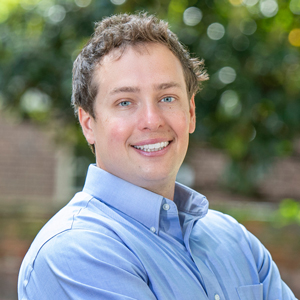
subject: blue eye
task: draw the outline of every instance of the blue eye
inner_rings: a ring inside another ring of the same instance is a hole
[[[169,97],[165,97],[160,101],[164,102],[166,102],[170,103],[174,101],[174,97],[168,96]]]
[[[128,106],[132,103],[129,101],[123,101],[119,103],[119,105],[125,107],[123,106]]]

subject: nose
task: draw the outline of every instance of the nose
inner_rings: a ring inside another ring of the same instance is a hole
[[[139,126],[141,130],[147,130],[154,131],[158,129],[164,125],[164,118],[162,110],[160,109],[158,104],[156,103],[147,103],[141,107],[139,114]]]

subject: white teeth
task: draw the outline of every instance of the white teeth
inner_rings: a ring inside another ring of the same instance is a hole
[[[135,148],[143,151],[150,152],[157,151],[161,150],[169,145],[170,142],[160,142],[162,143],[151,144],[140,146],[132,146]]]

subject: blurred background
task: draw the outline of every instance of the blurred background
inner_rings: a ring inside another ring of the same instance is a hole
[[[191,137],[191,145],[184,163],[178,175],[178,180],[205,194],[210,202],[210,207],[233,215],[261,240],[271,253],[281,272],[283,278],[295,293],[296,297],[300,298],[300,57],[300,0],[24,0],[0,0],[0,300],[17,300],[17,273],[23,257],[38,231],[52,215],[70,200],[74,193],[82,188],[87,168],[94,159],[84,139],[70,104],[72,63],[93,32],[95,22],[114,13],[144,11],[155,14],[168,22],[183,44],[188,47],[193,55],[204,59],[210,78],[196,98],[197,114],[197,130]]]

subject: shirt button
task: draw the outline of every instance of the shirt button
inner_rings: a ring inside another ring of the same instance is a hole
[[[220,300],[220,296],[217,294],[215,294],[214,299],[216,300]]]
[[[155,233],[156,231],[155,227],[152,227],[150,228],[151,232]]]
[[[163,207],[163,209],[167,211],[168,210],[170,209],[170,205],[168,204],[164,204]]]

